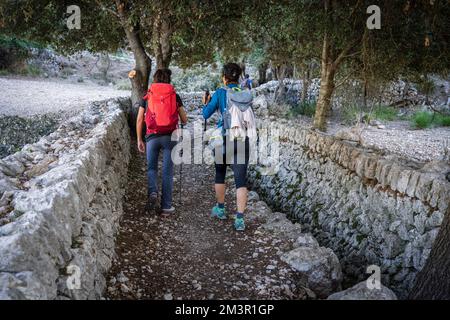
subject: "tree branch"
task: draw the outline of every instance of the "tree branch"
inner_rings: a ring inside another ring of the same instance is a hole
[[[115,11],[107,7],[99,0],[95,0],[96,2],[100,7],[103,11],[106,11],[116,17],[120,20],[120,15]]]
[[[360,41],[362,39],[357,39],[349,44],[346,48],[344,48],[338,56],[333,63],[333,67],[336,69],[345,59],[354,55],[358,54],[358,52],[350,53],[357,45]]]
[[[349,74],[344,77],[342,81],[340,81],[337,85],[336,83],[335,88],[337,88],[343,85],[353,74],[353,72],[349,72]]]

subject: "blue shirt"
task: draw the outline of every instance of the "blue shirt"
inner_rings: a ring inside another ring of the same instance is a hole
[[[219,88],[213,95],[210,101],[207,105],[204,106],[202,111],[204,119],[208,119],[218,110],[222,115],[227,105],[227,92],[225,88]],[[221,117],[217,125],[218,129],[219,128],[223,127],[223,121]],[[238,84],[228,84],[227,87],[230,88],[238,87]]]

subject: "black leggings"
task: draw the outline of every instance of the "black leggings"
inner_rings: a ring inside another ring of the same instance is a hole
[[[232,170],[233,170],[236,187],[238,189],[243,187],[247,187],[247,171],[249,160],[250,154],[249,149],[249,141],[248,137],[245,141],[245,146],[243,141],[239,141],[229,142],[229,146],[232,145],[235,147],[231,151],[227,158],[227,153],[226,146],[224,145],[216,151],[222,153],[223,159],[222,163],[215,163],[215,171],[216,169],[215,182],[217,184],[224,184],[226,174],[227,166],[231,166]],[[245,150],[245,154],[241,153]],[[228,162],[227,159],[231,159]]]

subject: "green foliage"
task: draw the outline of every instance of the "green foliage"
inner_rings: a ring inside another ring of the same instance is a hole
[[[426,111],[421,111],[416,113],[415,113],[413,117],[413,125],[417,128],[422,129],[431,127],[432,124],[434,119],[433,113]]]
[[[437,113],[435,113],[427,111],[419,111],[414,114],[412,118],[413,126],[420,129],[428,128],[433,127],[437,127],[441,126],[446,127],[450,126],[450,116]]]
[[[398,115],[398,110],[392,107],[388,106],[379,105],[375,106],[366,112],[362,107],[355,104],[348,104],[343,107],[341,112],[343,122],[350,125],[358,122],[362,122],[369,123],[373,120],[386,121],[390,121],[399,120],[400,118]]]
[[[450,115],[435,114],[435,123],[440,126],[449,127],[450,125]]]
[[[173,83],[178,91],[203,91],[207,89],[211,91],[215,90],[221,86],[221,80],[219,72],[213,72],[210,68],[206,68],[201,66],[198,66],[185,70],[179,73],[174,73],[173,78]]]
[[[363,120],[364,116],[368,117],[368,114],[364,113],[361,108],[360,106],[353,104],[347,104],[342,107],[341,111],[341,115],[342,121],[346,124],[350,125],[354,124]]]
[[[8,70],[10,72],[17,68],[19,66],[23,65],[25,61],[29,56],[29,44],[26,42],[16,38],[3,35],[0,35],[0,69],[4,70]]]
[[[0,34],[0,47],[7,49],[12,49],[19,50],[24,53],[26,54],[30,49],[35,48],[41,49],[44,47],[43,46],[36,42],[32,41],[30,41],[9,36],[2,34]]]
[[[27,64],[26,60],[31,56],[31,49],[42,49],[42,46],[35,42],[30,41],[7,36],[0,33],[0,69],[3,75],[10,74],[18,74],[28,76],[39,76],[42,72],[39,67]]]
[[[291,116],[296,117],[294,116],[303,115],[308,117],[312,117],[315,115],[317,103],[314,101],[306,101],[301,103],[300,103],[296,106],[292,108],[291,108],[290,112]]]
[[[435,85],[434,81],[431,78],[425,77],[418,81],[417,85],[419,92],[424,93],[422,94],[428,95],[432,94],[435,89]]]
[[[41,75],[42,73],[42,71],[38,66],[26,64],[24,68],[20,69],[18,73],[21,75],[26,76],[37,77]]]
[[[371,113],[373,118],[382,121],[393,121],[397,119],[398,119],[398,111],[394,107],[386,106],[375,106]]]

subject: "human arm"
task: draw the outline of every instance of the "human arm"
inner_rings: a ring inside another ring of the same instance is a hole
[[[188,119],[187,114],[183,106],[182,106],[178,108],[178,113],[182,124],[185,125],[187,123]]]
[[[219,107],[218,91],[216,91],[212,97],[211,99],[211,96],[204,96],[203,99],[203,103],[207,105],[203,106],[202,112],[204,119],[206,119],[210,118]]]
[[[145,112],[145,108],[141,105],[139,109],[136,124],[137,143],[138,149],[141,153],[145,153],[145,145],[143,137],[144,117]]]
[[[177,93],[176,95],[177,107],[180,120],[181,120],[182,125],[184,125],[187,123],[188,119],[186,111],[184,108],[183,103],[181,98]]]

